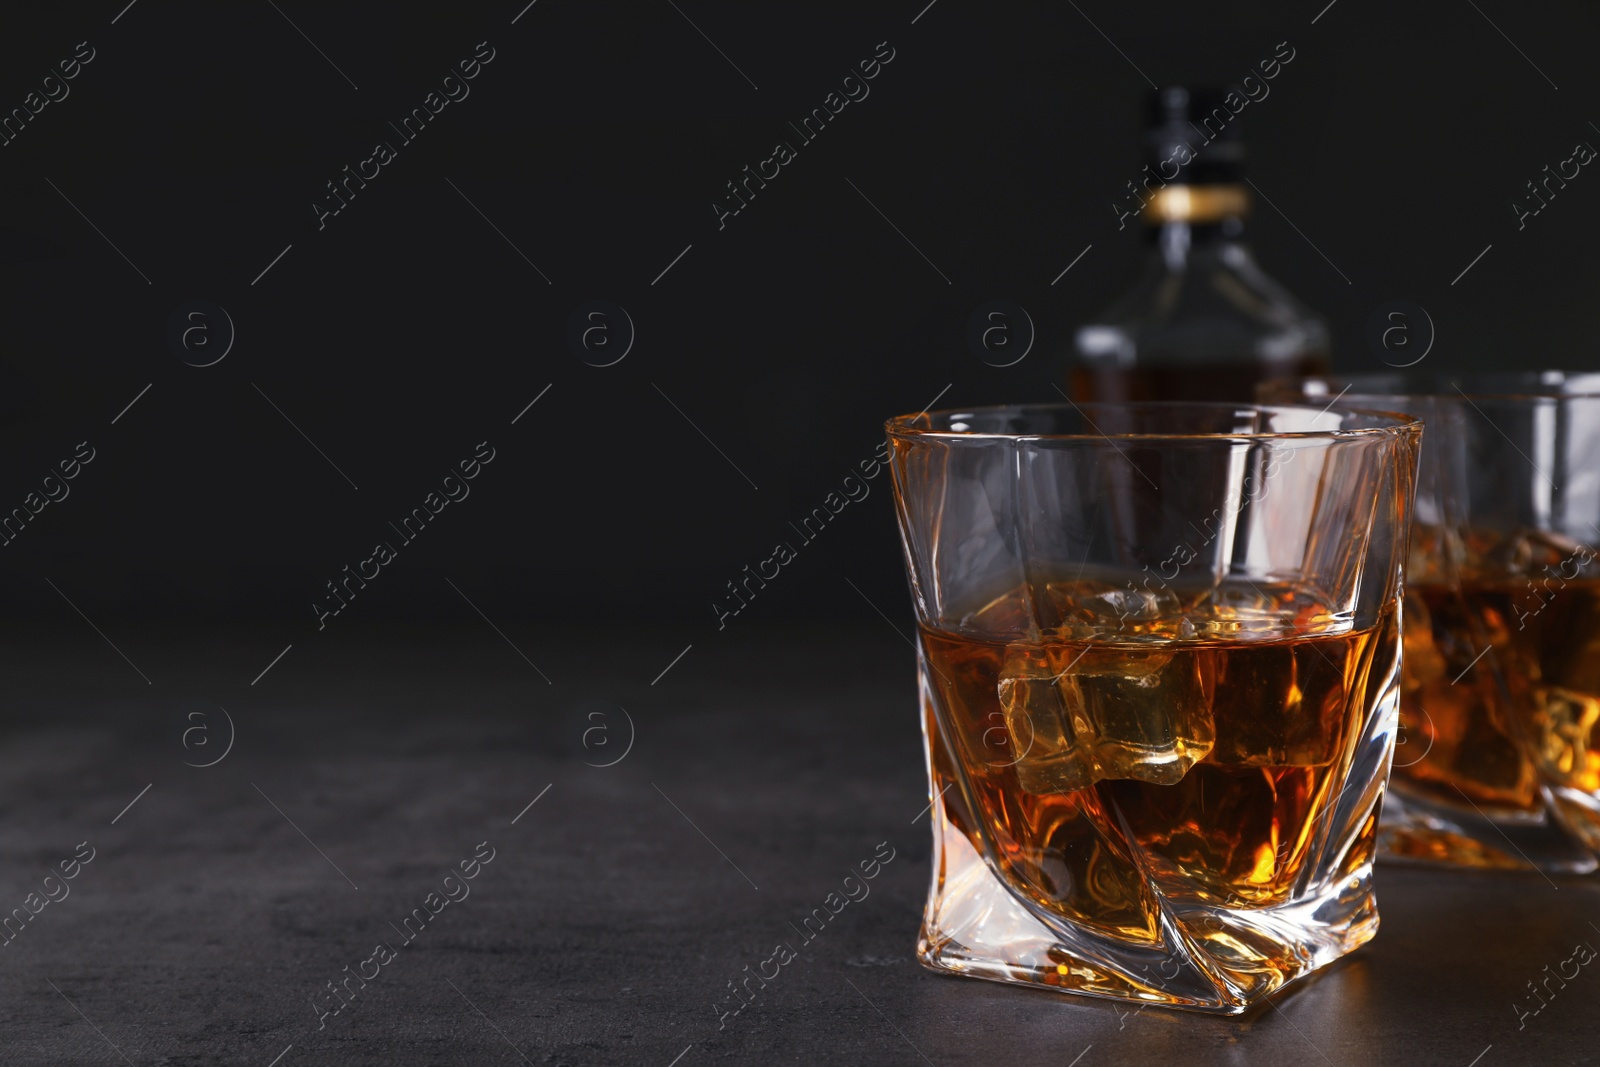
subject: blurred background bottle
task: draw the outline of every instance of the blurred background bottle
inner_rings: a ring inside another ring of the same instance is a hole
[[[1170,86],[1153,94],[1144,146],[1145,164],[1122,204],[1125,225],[1143,225],[1152,248],[1141,280],[1094,322],[1078,329],[1069,388],[1076,399],[1103,401],[1162,399],[1250,401],[1259,382],[1327,373],[1329,344],[1327,325],[1258,267],[1242,236],[1252,197],[1243,175],[1244,148],[1240,117],[1224,104],[1232,90],[1201,90]]]

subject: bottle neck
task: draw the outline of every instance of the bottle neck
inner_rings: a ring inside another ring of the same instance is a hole
[[[1192,250],[1213,249],[1231,246],[1246,246],[1244,220],[1236,216],[1204,223],[1170,221],[1146,226],[1146,240],[1166,255],[1170,252],[1182,254]]]
[[[1172,183],[1155,190],[1145,205],[1142,215],[1152,242],[1169,258],[1186,255],[1190,249],[1243,243],[1244,222],[1250,207],[1249,189],[1240,184],[1230,182],[1200,184]]]

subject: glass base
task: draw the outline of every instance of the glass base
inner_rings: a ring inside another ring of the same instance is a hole
[[[1004,982],[1039,986],[1063,992],[1226,1015],[1239,1015],[1275,992],[1367,942],[1377,932],[1378,916],[1371,890],[1371,862],[1356,865],[1321,894],[1303,897],[1291,905],[1247,910],[1168,902],[1161,908],[1159,940],[1146,946],[1132,945],[1059,920],[1024,902],[993,872],[952,819],[946,805],[961,803],[946,794],[935,800],[932,810],[935,839],[933,882],[917,946],[918,960],[931,970]]]
[[[1509,813],[1487,812],[1464,801],[1455,805],[1440,797],[1430,796],[1398,779],[1392,781],[1383,809],[1379,840],[1383,859],[1402,863],[1501,870],[1538,870],[1550,873],[1585,874],[1600,868],[1595,849],[1596,819],[1589,809],[1595,802],[1586,795],[1546,789],[1542,811]]]

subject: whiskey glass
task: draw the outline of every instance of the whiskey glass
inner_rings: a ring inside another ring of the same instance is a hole
[[[1378,924],[1370,883],[1376,822],[1393,747],[1398,696],[1401,575],[1420,423],[1405,416],[1288,406],[1150,402],[993,407],[896,417],[887,424],[897,512],[919,627],[920,692],[934,840],[932,881],[916,953],[936,971],[1232,1015],[1368,941]]]
[[[1414,530],[1407,575],[1400,738],[1380,832],[1381,852],[1393,859],[1479,868],[1539,869],[1548,872],[1589,873],[1600,859],[1600,436],[1600,375],[1550,372],[1474,375],[1391,373],[1264,387],[1272,395],[1303,397],[1307,403],[1384,407],[1420,415],[1428,426],[1420,461]]]

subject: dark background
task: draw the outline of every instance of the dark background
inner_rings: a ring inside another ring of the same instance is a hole
[[[1113,206],[1139,171],[1137,139],[1147,81],[1237,81],[1287,41],[1295,57],[1244,114],[1253,180],[1285,215],[1258,200],[1250,234],[1266,269],[1331,321],[1340,370],[1379,365],[1362,335],[1374,308],[1401,297],[1426,307],[1438,333],[1428,367],[1600,367],[1592,231],[1600,205],[1585,172],[1519,233],[1511,204],[1524,183],[1600,135],[1591,125],[1597,12],[1579,4],[1366,3],[1306,4],[1016,5],[910,4],[534,4],[444,6],[213,4],[142,0],[112,25],[120,4],[55,6],[8,18],[0,43],[0,104],[12,108],[82,39],[97,56],[0,156],[6,311],[0,360],[0,508],[15,506],[85,438],[99,458],[0,555],[4,598],[22,615],[71,616],[45,575],[95,620],[273,624],[290,640],[317,628],[310,603],[485,438],[502,457],[329,628],[464,610],[446,576],[501,625],[553,620],[606,629],[647,621],[715,632],[711,602],[873,452],[884,417],[924,406],[1055,398],[1072,329],[1130,285],[1145,249],[1135,225],[1119,231]],[[884,476],[737,620],[871,615],[844,577],[900,617],[903,581]],[[486,39],[497,58],[320,233],[310,205],[451,70]],[[896,58],[722,231],[710,205],[746,164],[753,165],[883,40]],[[993,297],[1021,303],[1037,326],[1034,349],[1015,367],[988,367],[967,346],[968,315]],[[184,365],[167,344],[168,316],[194,298],[225,307],[238,333],[227,359],[206,369]],[[568,316],[593,298],[626,307],[638,339],[622,363],[585,365],[567,344]],[[109,421],[150,383],[154,386],[115,427]]]

